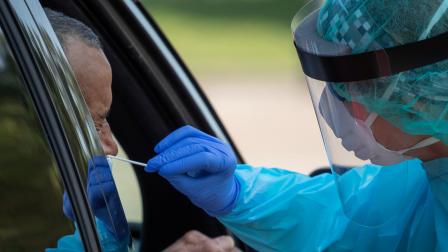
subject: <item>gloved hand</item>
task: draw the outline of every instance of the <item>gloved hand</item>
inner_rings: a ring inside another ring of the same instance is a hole
[[[106,158],[98,156],[93,158],[93,161],[89,161],[88,168],[87,196],[91,207],[95,216],[104,223],[108,231],[119,239],[125,238],[129,235],[129,231],[126,218],[123,210],[116,186],[113,179],[112,173]],[[69,199],[66,193],[64,193],[63,204],[63,210],[65,215],[73,221],[74,221],[74,216]]]
[[[238,181],[234,174],[236,166],[236,157],[229,145],[216,138],[206,134],[190,126],[185,126],[170,134],[157,145],[154,150],[158,155],[148,161],[145,171],[150,172],[157,172],[166,179],[178,190],[184,194],[197,206],[203,209],[209,214],[213,216],[221,216],[226,214],[232,210],[236,203],[240,188]]]

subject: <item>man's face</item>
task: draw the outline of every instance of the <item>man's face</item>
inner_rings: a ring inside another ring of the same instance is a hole
[[[107,121],[107,117],[112,103],[112,93],[111,89],[112,77],[112,72],[108,61],[102,50],[91,47],[87,45],[75,37],[71,37],[67,39],[67,56],[88,107],[94,121],[96,129],[100,137],[103,149],[106,155],[117,155],[118,149],[117,145],[112,135],[111,130]]]

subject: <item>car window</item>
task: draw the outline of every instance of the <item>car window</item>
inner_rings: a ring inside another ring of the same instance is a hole
[[[118,192],[122,202],[127,220],[132,223],[140,224],[143,222],[142,203],[141,194],[138,183],[135,173],[131,164],[124,162],[116,160],[112,160],[112,173],[117,186]],[[120,145],[119,150],[117,156],[125,159],[129,159],[124,151]]]
[[[138,251],[140,250],[142,239],[141,229],[143,224],[143,203],[138,181],[132,165],[128,163],[112,159],[112,173],[124,211],[132,235],[134,248]],[[130,160],[129,159],[123,148],[119,145],[117,157]],[[137,169],[141,169],[139,166]]]
[[[141,2],[153,16],[196,78],[219,115],[246,162],[257,166],[280,167],[306,173],[328,165],[314,111],[304,80],[300,73],[300,65],[293,44],[290,25],[293,15],[308,1],[286,0],[266,0],[260,1],[238,0],[215,1],[207,0],[142,0]]]
[[[4,33],[0,29],[0,158],[0,251],[42,251],[48,248],[57,246],[57,241],[64,236],[74,234],[74,225],[63,213],[62,209],[63,203],[63,188],[53,155],[44,133],[31,99],[20,76],[17,66],[5,40]],[[80,239],[76,238],[77,242],[81,246]]]
[[[84,25],[74,19],[52,10],[44,10],[38,1],[30,1],[25,3],[32,14],[34,23],[27,19],[27,28],[36,30],[36,37],[30,37],[34,47],[33,53],[46,63],[38,66],[47,87],[52,91],[50,95],[53,101],[53,105],[60,116],[66,137],[79,173],[86,176],[82,176],[86,196],[94,219],[99,241],[103,251],[127,251],[132,249],[133,245],[127,221],[112,173],[111,167],[107,156],[113,153],[114,145],[103,145],[112,141],[109,127],[106,119],[111,102],[110,87],[110,77],[108,64],[105,60],[98,42],[93,43],[91,38],[96,36]],[[68,55],[64,53],[63,41],[59,41],[57,34],[64,36],[71,35],[81,43],[67,42],[66,46],[75,53]],[[66,216],[73,220],[73,202],[64,196],[63,208]],[[61,241],[57,249],[66,250],[82,251],[83,248],[66,246],[74,240],[70,238]]]
[[[110,88],[111,74],[109,68],[98,41],[94,44],[92,40],[97,36],[82,23],[61,13],[50,10],[43,11],[37,2],[32,2],[36,10],[41,9],[33,13],[35,20],[45,27],[45,30],[41,30],[42,36],[46,36],[52,40],[45,41],[47,50],[54,50],[53,55],[60,54],[61,58],[55,59],[64,70],[63,75],[53,76],[55,79],[60,78],[62,83],[49,78],[47,84],[53,87],[62,99],[64,103],[58,104],[59,108],[69,113],[68,122],[65,126],[66,133],[74,144],[72,152],[74,156],[78,157],[78,168],[88,176],[83,177],[87,199],[92,213],[93,213],[98,236],[103,251],[127,251],[133,248],[130,231],[113,176],[110,161],[107,155],[115,155],[115,146],[106,117],[109,112],[112,97]],[[65,54],[62,45],[65,41],[58,41],[57,34],[72,37],[78,42],[68,42],[64,45],[70,49],[70,55]],[[64,197],[64,213],[73,220],[73,209],[70,201]],[[52,68],[54,63],[46,58],[48,68],[54,72],[58,70]]]

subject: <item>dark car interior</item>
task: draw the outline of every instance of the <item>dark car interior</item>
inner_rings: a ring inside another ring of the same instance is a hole
[[[190,124],[212,134],[210,127],[183,88],[167,66],[167,62],[162,58],[156,46],[144,36],[132,15],[125,11],[118,13],[103,7],[99,1],[53,0],[41,0],[42,5],[80,20],[92,28],[101,38],[105,52],[113,69],[113,103],[109,120],[113,133],[131,160],[147,161],[153,154],[153,148],[163,137],[176,128],[186,124]],[[212,218],[190,203],[188,199],[172,188],[167,182],[157,175],[149,174],[138,168],[134,168],[138,181],[143,203],[143,223],[130,223],[132,235],[141,242],[141,251],[160,251],[174,242],[187,232],[194,229],[212,237],[227,234],[227,230],[216,219]],[[119,1],[110,1],[109,5],[120,5]],[[149,21],[154,22],[148,15]]]

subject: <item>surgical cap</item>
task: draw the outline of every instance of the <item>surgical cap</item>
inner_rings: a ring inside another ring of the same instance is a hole
[[[353,54],[382,49],[414,42],[433,37],[448,31],[448,0],[327,0],[325,5],[320,10],[317,27],[318,33],[326,40],[347,45],[351,48]],[[365,106],[369,112],[376,113],[405,132],[412,135],[429,135],[435,137],[448,144],[448,59],[436,63],[387,77],[359,82],[345,83],[332,83],[333,89],[338,95],[350,102],[356,102]]]

